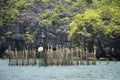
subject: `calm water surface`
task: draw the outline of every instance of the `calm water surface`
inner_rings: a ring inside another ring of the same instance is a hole
[[[0,80],[120,80],[120,62],[110,62],[107,66],[106,62],[97,62],[97,65],[90,65],[88,66],[84,65],[74,66],[76,65],[72,66],[50,66],[46,67],[40,66],[8,66],[8,60],[1,60],[0,58]]]

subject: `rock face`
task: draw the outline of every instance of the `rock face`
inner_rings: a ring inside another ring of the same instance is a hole
[[[32,7],[21,10],[19,15],[18,15],[16,19],[12,20],[9,25],[2,25],[5,27],[1,27],[0,30],[0,56],[2,56],[5,51],[8,47],[10,44],[12,48],[12,49],[16,48],[19,50],[23,49],[25,47],[38,47],[40,46],[47,47],[48,44],[55,46],[58,44],[64,47],[72,47],[71,42],[72,44],[72,41],[68,36],[67,32],[69,29],[68,25],[71,20],[75,14],[80,14],[84,13],[84,9],[83,7],[78,9],[76,7],[74,11],[72,4],[69,1],[68,3],[63,0],[51,0],[51,2],[49,3],[45,3],[41,4],[40,1],[41,0],[31,0],[33,5]],[[113,57],[119,60],[120,60],[120,45],[119,47],[120,41],[120,37],[119,35],[115,35],[117,36],[113,39],[111,39],[100,37],[97,42],[97,56],[98,58],[103,57],[109,57],[111,60],[111,57]],[[91,44],[87,47],[91,49],[91,45],[93,44],[89,43]],[[34,1],[38,1],[37,4]],[[1,12],[1,8],[0,6],[0,10]],[[73,0],[72,0],[73,2],[75,1]],[[88,35],[89,37],[89,34]]]
[[[24,10],[21,11],[21,12],[16,19],[12,20],[9,25],[6,25],[0,29],[0,34],[1,38],[0,43],[0,53],[4,53],[5,49],[7,49],[10,44],[14,50],[14,48],[17,48],[18,50],[21,49],[22,49],[27,46],[30,47],[36,47],[40,46],[47,47],[48,44],[55,46],[58,44],[64,46],[70,46],[67,41],[67,33],[66,33],[69,28],[68,27],[68,23],[63,21],[60,21],[57,23],[56,24],[53,20],[51,25],[50,25],[43,21],[43,17],[45,13],[45,10],[50,9],[51,9],[51,13],[54,9],[56,4],[50,4],[46,3],[42,4],[37,4],[33,2],[33,6]],[[62,16],[66,17],[67,15],[65,14]]]
[[[30,21],[24,21],[23,19],[23,23],[20,23],[18,19],[18,23],[16,19],[15,23],[13,20],[13,24],[14,24],[13,26],[11,22],[11,25],[5,28],[7,29],[2,32],[6,32],[6,30],[11,32],[11,34],[4,34],[4,37],[8,39],[12,39],[7,42],[4,43],[6,43],[10,42],[12,40],[19,41],[20,43],[23,42],[26,44],[32,44],[38,46],[43,45],[47,45],[48,43],[54,46],[58,44],[63,45],[64,45],[64,44],[67,40],[67,33],[65,32],[68,32],[63,29],[65,28],[60,29],[53,26],[52,28],[52,26],[48,26],[48,25],[37,22],[34,22],[34,20],[29,22]],[[29,35],[33,35],[32,39],[31,40],[33,41],[28,41],[27,43],[26,38],[26,33],[31,34]],[[11,47],[13,45],[12,43]]]

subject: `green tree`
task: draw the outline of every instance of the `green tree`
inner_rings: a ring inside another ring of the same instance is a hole
[[[34,38],[33,34],[32,34],[28,32],[26,32],[25,35],[25,41],[28,43],[32,43],[33,41],[33,36]]]
[[[32,3],[28,0],[2,0],[0,1],[2,5],[0,7],[1,7],[0,10],[0,26],[1,28],[4,24],[4,26],[8,24],[13,20],[17,18],[17,17],[23,9],[28,8],[26,7],[31,7],[32,5]]]
[[[111,37],[112,35],[112,38],[116,35],[120,33],[120,17],[119,19],[120,11],[117,9],[119,9],[119,5],[118,4],[116,4],[120,2],[117,0],[109,1],[111,2],[107,3],[107,0],[102,0],[98,2],[102,5],[96,8],[91,9],[91,7],[84,12],[86,13],[80,14],[75,15],[72,21],[69,25],[70,27],[70,36],[76,39],[79,39],[75,37],[79,37],[77,35],[77,33],[79,33],[83,35],[86,33],[89,33],[93,35],[94,36],[96,36],[96,38],[100,36],[107,36]]]
[[[95,30],[98,30],[100,28],[103,23],[102,22],[101,16],[99,15],[98,15],[97,11],[93,10],[88,10],[83,14],[78,14],[75,16],[74,17],[73,21],[69,24],[71,33],[70,32],[70,36],[75,36],[72,34],[76,33],[76,31],[82,34],[86,33],[86,32],[90,33],[94,34],[92,33],[96,33],[99,32]]]

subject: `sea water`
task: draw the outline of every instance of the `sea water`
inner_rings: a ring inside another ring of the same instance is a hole
[[[120,80],[120,63],[119,61],[115,62],[114,61],[110,61],[109,64],[107,62],[103,61],[99,62],[99,60],[96,65],[88,65],[90,66],[84,65],[80,65],[64,66],[46,66],[48,67],[41,66],[35,65],[37,66],[28,65],[30,66],[9,66],[8,63],[9,62],[8,59],[0,59],[0,80]]]

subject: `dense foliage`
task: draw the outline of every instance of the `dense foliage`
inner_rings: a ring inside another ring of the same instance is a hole
[[[119,12],[120,7],[118,3],[120,3],[120,1],[118,0],[92,0],[93,2],[89,5],[89,9],[88,7],[83,14],[79,14],[75,15],[71,23],[69,24],[70,28],[70,36],[74,38],[76,46],[80,46],[76,44],[84,43],[84,46],[89,48],[90,46],[89,42],[90,43],[94,43],[91,46],[95,45],[99,47],[97,48],[100,49],[101,53],[102,53],[106,52],[104,56],[108,57],[112,57],[112,56],[117,53],[115,53],[117,49],[117,47],[116,49],[114,43],[112,43],[115,39],[119,39],[120,29],[120,10]],[[86,42],[81,39],[77,38],[80,36],[81,36],[85,38],[86,40]],[[80,41],[80,42],[78,41],[79,39]],[[103,39],[104,41],[101,40]],[[110,53],[112,54],[109,54]]]
[[[120,4],[119,6],[120,2],[119,0],[0,0],[0,46],[1,48],[3,44],[5,44],[9,45],[10,41],[6,39],[13,37],[11,38],[16,38],[17,35],[17,40],[21,40],[21,39],[27,43],[34,43],[37,38],[37,36],[41,34],[41,30],[38,30],[42,27],[47,27],[48,32],[46,33],[51,35],[53,37],[48,40],[52,39],[51,41],[55,39],[56,34],[61,33],[58,31],[62,31],[63,34],[66,34],[68,30],[69,31],[69,35],[73,40],[74,45],[78,47],[87,47],[90,51],[93,47],[93,45],[96,45],[98,50],[98,56],[102,55],[105,56],[109,54],[111,54],[108,56],[113,56],[119,58],[119,57],[115,55],[119,55],[120,50],[118,44],[120,44],[119,42],[120,34]],[[19,35],[20,38],[18,38]]]

